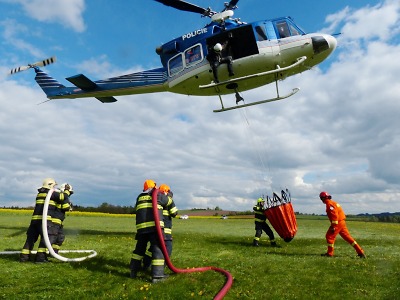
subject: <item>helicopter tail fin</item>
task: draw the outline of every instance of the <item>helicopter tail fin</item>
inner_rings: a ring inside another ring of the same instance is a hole
[[[49,98],[56,95],[60,88],[65,88],[65,86],[60,83],[55,79],[44,72],[38,67],[34,67],[34,69],[36,73],[35,80],[45,93],[47,96]]]

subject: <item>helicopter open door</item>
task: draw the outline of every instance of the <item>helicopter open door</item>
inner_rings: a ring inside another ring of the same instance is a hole
[[[251,25],[246,25],[241,27],[235,28],[231,30],[223,31],[207,39],[206,43],[207,45],[207,49],[212,49],[213,46],[218,43],[223,44],[227,42],[228,48],[228,55],[232,56],[233,60],[245,57],[252,55],[259,54],[259,52],[254,34],[253,29]],[[219,27],[215,26],[214,31],[222,30]]]

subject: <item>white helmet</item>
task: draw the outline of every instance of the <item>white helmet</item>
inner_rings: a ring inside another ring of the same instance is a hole
[[[214,49],[213,47],[214,51],[219,52],[222,50],[222,45],[220,43],[216,43],[218,44],[215,44]]]
[[[63,183],[60,187],[61,192],[64,192],[66,190],[70,191],[70,193],[73,193],[73,189],[72,185],[67,183]]]
[[[53,188],[57,185],[56,181],[52,178],[45,178],[43,181],[42,187],[50,189]]]

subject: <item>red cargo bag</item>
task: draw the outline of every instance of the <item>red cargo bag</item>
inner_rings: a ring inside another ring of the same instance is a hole
[[[267,196],[266,204],[267,208],[265,214],[271,224],[275,230],[279,235],[286,242],[290,242],[294,237],[297,231],[297,223],[294,211],[292,206],[290,194],[286,188],[286,192],[282,190],[280,198],[276,193],[273,193],[273,197],[271,198]]]

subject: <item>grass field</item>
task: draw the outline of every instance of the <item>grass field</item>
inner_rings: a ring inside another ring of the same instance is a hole
[[[289,244],[278,238],[279,248],[270,248],[264,233],[262,237],[261,247],[253,247],[254,223],[252,219],[191,218],[187,220],[175,219],[173,228],[174,242],[172,261],[177,268],[213,266],[229,271],[234,278],[233,285],[224,299],[400,299],[400,224],[348,221],[349,230],[366,252],[367,259],[357,259],[354,249],[339,237],[336,244],[334,258],[320,257],[326,251],[324,235],[329,223],[320,217],[300,217],[298,219],[298,231],[296,236]],[[18,263],[18,255],[0,255],[0,299],[208,299],[212,299],[224,285],[226,279],[222,274],[211,271],[202,273],[174,274],[163,283],[151,284],[149,274],[142,274],[139,279],[129,279],[129,262],[134,243],[135,221],[134,216],[72,213],[68,215],[65,224],[66,240],[62,249],[95,249],[99,255],[79,263],[65,263],[52,259],[49,264]],[[25,233],[30,221],[30,212],[0,210],[0,251],[11,251],[20,250],[25,240]]]

